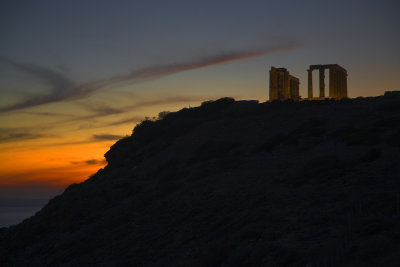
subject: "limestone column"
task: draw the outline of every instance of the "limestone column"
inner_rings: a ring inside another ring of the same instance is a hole
[[[341,88],[340,79],[341,71],[338,71],[338,72],[335,78],[336,88],[336,92],[337,94],[336,99],[340,99],[341,92]]]
[[[339,99],[343,98],[344,89],[343,82],[343,72],[341,71],[338,77],[339,79],[339,93],[338,97]]]
[[[343,98],[346,97],[346,84],[345,86],[346,82],[346,73],[343,72],[342,77],[342,96]]]
[[[275,75],[274,69],[273,66],[269,72],[269,100],[271,101],[276,99],[275,92],[275,88],[276,88],[274,83]]]
[[[284,83],[283,89],[284,99],[287,100],[285,99],[290,99],[290,82],[289,75],[287,71],[285,71],[283,75]]]
[[[312,73],[312,69],[308,69],[307,72],[308,70],[308,98],[313,98],[313,86]]]
[[[340,99],[342,94],[342,84],[341,79],[342,71],[338,70],[337,81],[337,99]]]
[[[341,90],[340,83],[340,77],[341,71],[337,69],[336,68],[336,72],[334,77],[335,91],[335,99],[341,98],[340,97],[340,93],[341,95],[340,90]]]
[[[348,98],[346,97],[348,97],[347,86],[347,73],[344,73],[344,97]]]
[[[320,97],[325,97],[325,70],[322,66],[319,70],[319,77],[320,93]]]
[[[331,98],[335,98],[335,92],[334,83],[335,71],[331,66],[329,69],[329,97]]]
[[[277,100],[279,97],[278,87],[279,79],[278,74],[275,68],[273,67],[271,67],[270,74],[270,93],[269,97],[270,101]]]

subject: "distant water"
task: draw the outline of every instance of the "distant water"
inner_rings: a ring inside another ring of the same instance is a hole
[[[17,224],[28,218],[32,216],[44,206],[48,201],[48,199],[40,199],[18,198],[0,198],[0,227],[6,227]]]

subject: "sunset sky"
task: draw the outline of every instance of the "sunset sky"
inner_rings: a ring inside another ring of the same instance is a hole
[[[104,154],[115,141],[126,135],[130,135],[135,124],[164,110],[175,111],[184,107],[197,106],[203,101],[228,96],[239,99],[256,99],[262,102],[268,100],[268,71],[271,66],[287,68],[293,76],[300,78],[300,96],[307,97],[307,67],[312,64],[339,64],[348,70],[349,97],[382,95],[386,90],[400,90],[400,2],[396,0],[278,1],[196,1],[60,0],[4,1],[0,2],[0,196],[50,197],[59,192],[69,184],[82,181],[105,165]]]

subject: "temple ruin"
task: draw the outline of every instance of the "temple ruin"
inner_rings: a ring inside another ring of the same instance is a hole
[[[284,100],[291,99],[296,100],[300,99],[299,92],[299,79],[293,76],[284,68],[279,68],[271,67],[270,74],[270,89],[269,94],[270,92],[269,99],[272,100]]]
[[[347,92],[347,71],[342,67],[337,64],[328,64],[326,65],[310,65],[308,72],[308,98],[313,100],[313,84],[312,71],[318,69],[319,71],[319,98],[325,98],[325,69],[329,69],[329,94],[328,98],[339,99],[348,97]]]
[[[336,99],[348,98],[347,85],[347,70],[337,64],[326,64],[324,65],[310,65],[308,71],[308,100],[316,100],[329,98]],[[269,88],[270,86],[269,97],[270,101],[279,100],[300,100],[299,91],[299,79],[291,75],[286,68],[279,68],[271,67],[270,73]],[[313,70],[319,70],[319,97],[313,97],[313,78],[312,74]],[[329,92],[328,96],[325,96],[325,70],[329,68]]]

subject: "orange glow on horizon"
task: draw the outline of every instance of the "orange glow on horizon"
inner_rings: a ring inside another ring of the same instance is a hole
[[[106,165],[105,160],[103,156],[113,142],[102,142],[57,146],[40,147],[21,151],[6,151],[1,153],[0,158],[0,162],[2,162],[2,166],[0,170],[0,186],[31,185],[39,185],[66,186],[72,183],[78,183],[83,181]]]
[[[33,128],[32,133],[38,133],[37,137],[7,141],[0,142],[0,189],[12,191],[22,187],[61,188],[66,187],[71,184],[83,182],[107,164],[105,160],[104,155],[117,140],[111,137],[123,137],[131,133],[133,128],[141,119],[137,118],[153,117],[163,110],[175,111],[191,105],[198,105],[205,97],[196,96],[182,97],[170,97],[166,96],[153,99],[144,97],[137,103],[133,104],[123,99],[118,103],[124,107],[134,105],[134,112],[129,110],[121,114],[99,116],[93,119],[87,119],[84,114],[81,119],[68,121],[56,120],[47,121],[45,116],[42,120],[35,120],[23,113],[12,113],[2,118],[9,125],[14,121],[19,123],[15,128],[23,126]],[[51,111],[55,108],[50,105],[45,106]],[[8,138],[7,131],[4,136]],[[30,125],[31,120],[35,125]],[[81,113],[86,114],[84,109]],[[22,131],[22,138],[25,132]]]

